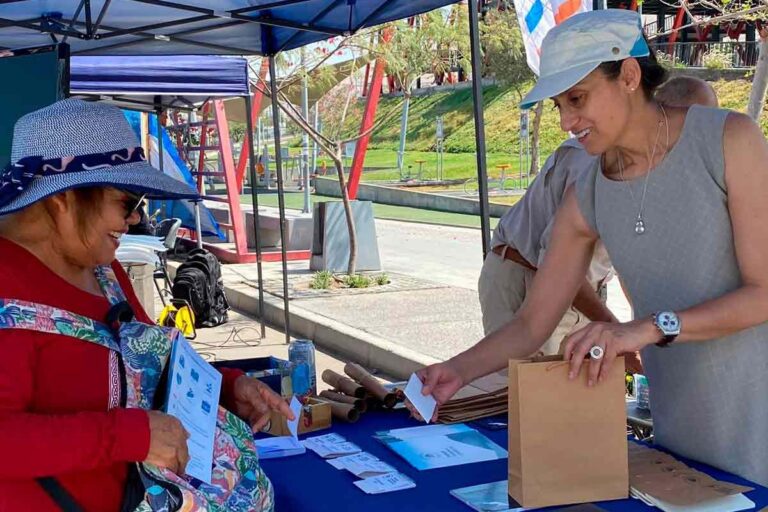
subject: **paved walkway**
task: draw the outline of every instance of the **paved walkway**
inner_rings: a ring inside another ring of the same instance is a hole
[[[414,369],[438,360],[443,360],[473,345],[483,336],[477,291],[477,281],[482,263],[480,230],[475,229],[437,226],[377,219],[376,224],[380,252],[384,270],[392,280],[392,284],[365,290],[324,291],[308,289],[311,274],[305,261],[289,263],[289,291],[292,335],[313,338],[318,346],[399,378],[406,378]],[[223,273],[228,295],[234,307],[252,314],[258,313],[256,265],[224,265]],[[264,264],[265,318],[278,328],[283,325],[281,267],[279,263]],[[609,284],[609,306],[622,321],[630,318],[629,308],[615,279]]]

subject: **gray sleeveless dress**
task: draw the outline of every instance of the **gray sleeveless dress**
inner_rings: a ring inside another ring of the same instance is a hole
[[[724,179],[723,132],[728,111],[695,106],[689,109],[679,140],[649,178],[643,214],[646,230],[641,236],[634,231],[645,176],[625,182],[610,180],[603,175],[599,163],[577,185],[578,204],[587,221],[602,239],[618,274],[622,277],[633,305],[635,318],[646,317],[659,310],[679,311],[718,297],[738,288],[741,283],[727,203],[727,191]],[[642,357],[648,379],[656,443],[678,454],[716,467],[768,486],[768,327],[767,323],[725,337],[707,341],[675,344],[662,348],[651,346],[643,350]],[[627,186],[633,187],[634,202]]]

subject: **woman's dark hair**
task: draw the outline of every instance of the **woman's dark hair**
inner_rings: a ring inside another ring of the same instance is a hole
[[[76,200],[77,207],[76,214],[76,220],[80,238],[86,244],[89,242],[87,238],[89,224],[93,222],[94,218],[99,216],[104,203],[105,191],[104,187],[85,187],[81,188],[77,188],[73,190]]]
[[[88,238],[88,228],[95,218],[99,216],[104,205],[105,191],[105,187],[92,186],[94,187],[84,187],[72,189],[75,199],[76,208],[75,213],[75,220],[79,238],[87,246],[90,242]]]
[[[655,53],[652,49],[647,57],[635,57],[638,63],[641,71],[641,86],[643,90],[645,98],[650,101],[653,97],[655,90],[667,80],[667,71],[656,59]],[[609,80],[613,80],[617,79],[620,73],[623,60],[618,61],[604,62],[599,65],[598,69],[603,72]]]

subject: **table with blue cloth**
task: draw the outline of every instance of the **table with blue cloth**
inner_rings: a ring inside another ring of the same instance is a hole
[[[411,478],[416,484],[415,488],[370,496],[352,484],[357,478],[348,471],[336,469],[309,449],[304,455],[262,461],[262,466],[272,482],[275,490],[276,512],[311,512],[357,510],[368,512],[418,511],[469,512],[470,508],[449,494],[449,490],[507,479],[507,459],[444,468],[419,471],[373,437],[374,432],[423,425],[410,417],[406,411],[373,412],[363,415],[357,423],[351,424],[336,422],[332,428],[301,435],[300,439],[334,432],[357,444],[363,450],[394,466],[397,470]],[[745,480],[700,464],[681,459],[685,463],[717,479],[756,488],[745,495],[757,505],[758,510],[768,505],[768,488],[760,487]],[[596,503],[599,508],[608,511],[625,512],[657,510],[634,499]],[[490,430],[468,423],[502,447],[507,448],[507,429]],[[500,416],[499,421],[506,422],[506,416]],[[558,510],[557,506],[545,510]]]

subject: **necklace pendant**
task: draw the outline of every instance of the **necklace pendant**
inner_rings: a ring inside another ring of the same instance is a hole
[[[639,216],[635,224],[635,233],[639,235],[643,234],[645,231],[645,225],[643,219]]]

